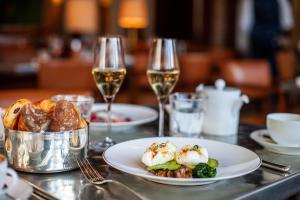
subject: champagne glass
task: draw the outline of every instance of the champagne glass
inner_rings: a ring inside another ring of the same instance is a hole
[[[180,73],[177,55],[176,50],[175,40],[171,39],[155,38],[157,39],[153,39],[151,48],[150,50],[149,63],[147,71],[148,80],[154,92],[157,97],[159,104],[159,127],[158,136],[160,137],[164,136],[164,107],[169,95],[173,89],[179,77],[179,73]]]
[[[111,131],[111,106],[114,99],[121,86],[126,74],[126,71],[124,59],[124,53],[121,38],[112,36],[110,37],[100,37],[97,41],[94,51],[94,63],[92,71],[93,76],[97,86],[105,101],[108,104],[107,109],[107,121],[108,133],[112,132]],[[106,148],[116,143],[108,137],[104,141],[96,145],[102,148]]]

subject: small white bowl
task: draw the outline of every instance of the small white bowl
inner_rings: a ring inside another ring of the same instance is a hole
[[[272,113],[267,115],[267,128],[270,135],[273,140],[279,144],[292,147],[300,147],[300,115],[296,114],[286,113]]]

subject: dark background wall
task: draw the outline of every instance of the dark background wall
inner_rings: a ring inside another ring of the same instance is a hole
[[[42,11],[42,7],[43,1],[41,0],[0,0],[0,24],[12,24],[33,25],[39,25],[41,21]]]
[[[214,40],[221,40],[223,41],[222,45],[227,46],[234,46],[236,15],[237,6],[238,0],[156,0],[155,9],[155,18],[154,35],[162,37],[170,37],[180,39],[194,40],[204,45],[210,45],[216,43]],[[222,26],[222,30],[217,26]],[[197,27],[198,31],[194,29]],[[219,39],[218,37],[223,37]]]
[[[191,0],[157,0],[156,3],[156,13],[155,20],[156,18],[155,26],[156,24],[155,30],[155,34],[160,37],[167,37],[183,39],[190,39],[192,36],[192,19],[193,15],[192,11],[193,1]]]

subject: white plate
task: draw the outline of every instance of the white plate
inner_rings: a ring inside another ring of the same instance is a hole
[[[104,160],[111,166],[117,169],[130,174],[145,178],[152,181],[165,184],[178,185],[202,185],[211,183],[217,181],[241,176],[249,173],[255,170],[260,166],[261,162],[260,158],[253,152],[243,147],[235,145],[209,140],[192,138],[174,137],[155,137],[153,138],[148,138],[132,140],[117,144],[107,149],[104,153]],[[217,159],[219,162],[219,166],[217,169],[217,175],[213,178],[173,178],[156,176],[147,171],[144,165],[141,161],[141,158],[144,152],[152,143],[157,142],[161,143],[161,142],[171,141],[179,148],[187,144],[194,145],[196,144],[207,149],[210,157]]]
[[[113,104],[112,107],[112,112],[120,113],[123,117],[129,118],[132,120],[128,122],[122,122],[112,123],[112,127],[117,127],[132,126],[139,125],[151,122],[157,119],[158,115],[157,111],[148,107],[136,105],[126,104]],[[101,110],[106,110],[107,108],[107,104],[94,104],[92,108],[92,112],[98,111]],[[106,127],[108,123],[102,122],[91,122],[90,125],[93,126],[102,127]]]
[[[292,155],[300,155],[300,147],[292,147],[281,145],[276,143],[271,139],[267,130],[265,129],[261,129],[263,130],[258,130],[251,133],[250,136],[252,139],[264,147],[265,147],[266,150],[277,153],[281,154]]]

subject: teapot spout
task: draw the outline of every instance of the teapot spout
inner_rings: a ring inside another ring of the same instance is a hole
[[[241,108],[244,103],[247,104],[249,103],[249,97],[246,95],[242,95],[238,100],[237,99],[233,105],[232,112],[233,117],[239,116],[238,115],[238,114]]]

